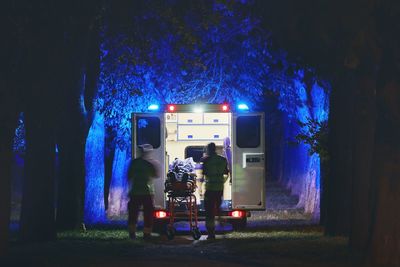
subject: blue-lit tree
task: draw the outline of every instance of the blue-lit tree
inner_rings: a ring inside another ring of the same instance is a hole
[[[398,217],[393,216],[394,204],[399,202],[400,186],[393,180],[400,175],[399,168],[396,168],[400,152],[398,145],[399,127],[399,95],[399,32],[398,22],[400,6],[399,1],[327,1],[323,2],[287,0],[272,5],[264,1],[257,1],[257,11],[264,16],[265,25],[274,33],[273,38],[290,54],[291,58],[301,59],[300,62],[313,65],[318,72],[331,80],[332,87],[329,123],[329,164],[330,174],[325,186],[326,200],[324,209],[327,215],[323,222],[327,235],[349,235],[351,250],[363,256],[370,266],[380,265],[395,266],[400,262],[400,255],[397,251],[400,238]]]
[[[147,111],[149,103],[186,103],[201,102],[212,103],[250,101],[257,107],[263,99],[263,82],[268,72],[265,61],[270,56],[266,34],[257,27],[258,23],[239,9],[248,5],[239,3],[228,5],[214,2],[210,5],[202,3],[186,4],[185,12],[170,3],[159,10],[161,4],[153,1],[149,9],[145,9],[138,15],[132,16],[131,23],[135,31],[120,31],[110,24],[105,26],[103,34],[101,84],[96,104],[100,113],[104,115],[106,127],[111,130],[113,137],[110,146],[116,145],[115,156],[125,162],[129,153],[131,133],[130,116],[132,112]],[[114,198],[111,189],[109,197],[116,200],[121,198],[120,194]],[[113,166],[123,164],[114,162]]]
[[[97,102],[100,112],[104,114],[106,119],[106,124],[115,130],[115,139],[119,146],[128,147],[130,135],[130,112],[146,111],[149,103],[190,103],[197,102],[216,103],[227,102],[234,103],[240,100],[253,102],[256,107],[263,101],[263,93],[269,69],[266,59],[271,57],[266,33],[259,29],[257,21],[239,11],[237,5],[243,8],[247,5],[237,3],[232,6],[223,4],[216,1],[210,7],[200,6],[207,15],[195,13],[195,9],[198,5],[189,5],[190,9],[183,14],[175,14],[171,17],[166,18],[161,14],[145,13],[155,21],[164,32],[160,34],[160,28],[153,29],[146,27],[150,22],[133,19],[138,28],[145,28],[147,32],[140,32],[139,36],[130,36],[126,33],[111,34],[105,29],[103,46],[102,69],[101,80],[102,84]],[[133,42],[129,42],[133,38],[141,38]]]
[[[16,3],[3,5],[4,14],[1,18],[1,24],[4,40],[1,44],[2,61],[0,82],[1,120],[3,127],[0,136],[0,166],[1,196],[5,198],[1,200],[0,239],[0,250],[3,254],[3,238],[7,239],[9,203],[10,159],[12,154],[23,148],[22,128],[18,128],[13,148],[10,135],[14,135],[18,120],[18,114],[24,112],[25,140],[23,196],[20,229],[21,240],[30,241],[42,241],[53,240],[56,236],[56,218],[60,229],[71,229],[81,225],[83,214],[84,165],[84,150],[87,132],[91,122],[92,98],[97,87],[96,60],[96,21],[95,14],[97,10],[95,1],[88,1],[76,6],[74,1],[58,1],[56,5],[48,5],[40,1],[34,5],[21,1]],[[57,200],[55,199],[56,165],[59,169]],[[56,144],[58,148],[58,166],[56,163]]]
[[[154,2],[160,8],[160,4],[150,0],[149,9],[143,8],[140,13],[134,13],[124,28],[106,25],[103,32],[101,79],[101,84],[96,104],[98,109],[104,116],[106,127],[111,129],[112,139],[111,146],[116,145],[115,156],[124,162],[128,159],[131,135],[130,113],[146,111],[150,103],[189,103],[198,102],[213,103],[247,101],[252,103],[254,109],[261,109],[266,94],[274,95],[277,99],[279,108],[288,118],[288,125],[296,125],[296,130],[288,132],[287,138],[294,138],[302,129],[295,123],[299,120],[305,122],[310,118],[326,121],[327,107],[327,97],[321,105],[317,103],[322,99],[311,95],[318,89],[325,98],[327,93],[314,80],[310,82],[306,77],[315,74],[310,70],[305,70],[288,61],[286,54],[281,51],[272,51],[268,33],[259,27],[259,21],[250,16],[246,11],[249,5],[245,3],[234,2],[226,4],[213,0],[211,5],[197,3],[193,4],[186,3],[184,11],[169,3],[159,9],[153,7]],[[301,177],[297,175],[291,178],[299,188],[293,192],[300,195],[308,185],[301,183]],[[298,152],[306,158],[305,165],[310,165],[307,145],[301,145],[305,147]],[[313,188],[319,185],[319,166],[311,167],[318,173]],[[308,202],[309,196],[302,196],[303,206]],[[125,163],[118,163],[114,161],[113,168],[118,165],[123,167]],[[110,197],[117,200],[122,196],[113,197],[111,190]],[[116,182],[119,188],[124,183]],[[314,213],[314,207],[308,210]],[[113,178],[121,180],[122,176]],[[321,117],[321,112],[326,114]],[[318,161],[313,163],[318,166]]]

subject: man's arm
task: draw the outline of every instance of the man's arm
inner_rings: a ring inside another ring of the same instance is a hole
[[[224,174],[228,175],[230,171],[228,167],[228,164],[225,158],[225,165]]]

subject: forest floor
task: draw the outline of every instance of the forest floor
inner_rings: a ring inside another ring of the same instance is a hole
[[[188,223],[177,223],[178,232],[173,240],[169,240],[164,236],[153,234],[151,241],[144,241],[140,232],[136,240],[129,240],[127,231],[123,229],[109,228],[105,229],[93,228],[88,227],[88,231],[59,232],[57,241],[53,242],[32,244],[21,244],[15,240],[11,242],[10,254],[0,260],[0,266],[4,267],[13,266],[70,266],[74,267],[83,266],[144,266],[148,267],[175,266],[205,267],[224,266],[330,266],[335,267],[358,266],[357,261],[353,259],[348,249],[348,239],[340,237],[327,237],[323,235],[323,229],[296,207],[297,200],[282,189],[275,187],[267,200],[267,211],[253,212],[249,219],[247,228],[243,231],[234,232],[230,225],[217,225],[217,239],[213,241],[208,241],[205,234],[198,240],[194,240],[188,231]],[[204,232],[205,228],[202,221],[199,228]]]
[[[324,237],[321,227],[309,225],[293,225],[282,227],[275,226],[253,229],[249,227],[245,231],[237,232],[229,231],[219,232],[215,241],[206,241],[206,235],[202,236],[200,240],[194,241],[188,232],[182,231],[172,240],[168,240],[163,236],[153,235],[151,241],[144,241],[139,233],[137,240],[129,240],[126,230],[122,229],[92,229],[85,232],[62,232],[58,234],[58,240],[54,242],[31,244],[24,244],[12,243],[9,255],[0,260],[0,266],[4,267],[13,266],[100,266],[188,266],[192,267],[199,266],[205,267],[220,266],[335,266],[357,266],[356,262],[352,259],[348,250],[347,239],[338,237]]]

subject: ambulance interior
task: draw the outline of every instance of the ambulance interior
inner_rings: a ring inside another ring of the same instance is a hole
[[[197,167],[195,169],[197,189],[195,193],[198,205],[202,203],[204,199],[205,185],[202,178],[203,178],[200,162],[200,158],[204,156],[204,151],[207,144],[211,142],[215,143],[217,147],[217,154],[228,158],[228,162],[230,157],[226,155],[226,150],[232,149],[225,144],[231,140],[231,118],[232,114],[228,112],[220,113],[212,113],[194,112],[192,113],[165,113],[166,139],[166,168],[172,164],[175,159],[179,159],[184,160],[192,157]],[[224,187],[224,191],[222,209],[231,209],[231,177],[227,177]]]

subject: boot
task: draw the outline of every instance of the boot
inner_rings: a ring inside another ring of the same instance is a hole
[[[215,229],[208,229],[208,235],[207,240],[214,240],[216,239],[215,234]]]
[[[136,233],[135,232],[131,232],[129,233],[129,237],[131,240],[135,240],[136,238]]]
[[[144,233],[143,235],[143,239],[147,241],[151,239],[151,234],[149,233]]]

